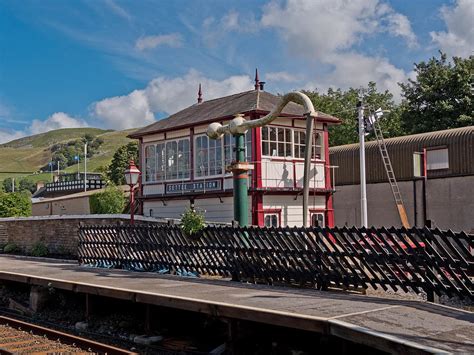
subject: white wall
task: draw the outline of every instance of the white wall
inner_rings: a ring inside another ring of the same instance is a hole
[[[281,209],[281,226],[303,226],[302,210],[302,195],[298,196],[296,201],[293,196],[281,195],[264,195],[263,200],[263,209]],[[309,209],[325,209],[325,196],[310,196],[309,201]],[[308,218],[310,217],[308,212]]]
[[[216,196],[211,198],[201,199],[195,199],[195,208],[204,212],[206,221],[213,222],[231,223],[233,219],[233,197],[223,197],[220,199]],[[153,209],[152,213],[152,217],[171,218],[179,219],[184,212],[190,205],[189,200],[165,200],[166,206],[164,205],[162,201],[145,201],[143,210],[144,216],[150,216],[150,209]],[[251,224],[251,198],[249,195],[249,221]]]
[[[304,162],[282,161],[273,161],[263,157],[261,166],[262,170],[262,183],[263,187],[293,188],[295,179],[296,179],[296,187],[302,187],[303,183],[304,167]],[[317,163],[315,164],[311,164],[310,179],[310,188],[325,188],[325,172],[323,163]]]

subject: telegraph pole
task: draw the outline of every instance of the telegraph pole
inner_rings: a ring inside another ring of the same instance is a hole
[[[366,177],[365,154],[365,132],[364,117],[363,96],[362,91],[359,96],[359,101],[357,105],[358,109],[358,119],[360,150],[360,176],[361,198],[361,227],[368,227],[367,208],[366,183]]]

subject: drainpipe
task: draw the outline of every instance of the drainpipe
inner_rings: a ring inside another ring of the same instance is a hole
[[[244,119],[242,114],[237,114],[233,120],[227,125],[222,125],[216,122],[210,124],[207,131],[207,135],[212,139],[218,139],[224,134],[230,134],[236,137],[237,155],[237,161],[231,168],[234,174],[234,217],[242,227],[248,224],[248,210],[247,181],[245,178],[245,183],[236,183],[237,175],[239,180],[243,180],[251,166],[245,162],[245,156],[242,150],[244,143],[243,137],[239,140],[237,136],[245,134],[247,130],[254,128],[262,127],[274,121],[289,102],[294,102],[304,106],[307,123],[306,128],[306,146],[304,167],[303,190],[303,225],[305,228],[308,224],[309,181],[312,145],[312,133],[314,121],[317,117],[314,107],[308,96],[300,92],[291,92],[281,97],[280,101],[274,109],[268,114],[260,119],[248,121]],[[245,209],[245,218],[242,214]]]

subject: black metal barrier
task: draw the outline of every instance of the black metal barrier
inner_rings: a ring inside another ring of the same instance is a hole
[[[345,228],[268,228],[246,227],[242,228],[210,226],[205,228],[198,238],[189,238],[182,233],[180,227],[175,225],[110,225],[106,226],[81,226],[79,232],[79,263],[94,266],[185,275],[215,275],[234,278],[234,280],[303,286],[324,289],[328,287],[353,288],[377,288],[430,293],[473,298],[473,259],[474,236],[463,232],[442,231],[438,229],[418,228]]]

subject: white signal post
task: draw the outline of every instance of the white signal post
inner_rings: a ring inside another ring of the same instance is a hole
[[[87,142],[85,142],[84,149],[84,191],[87,191]]]
[[[359,98],[358,107],[358,118],[360,150],[360,176],[361,198],[361,227],[368,227],[367,208],[366,181],[366,177],[365,154],[365,136],[364,113],[364,109],[362,101],[362,93]]]

